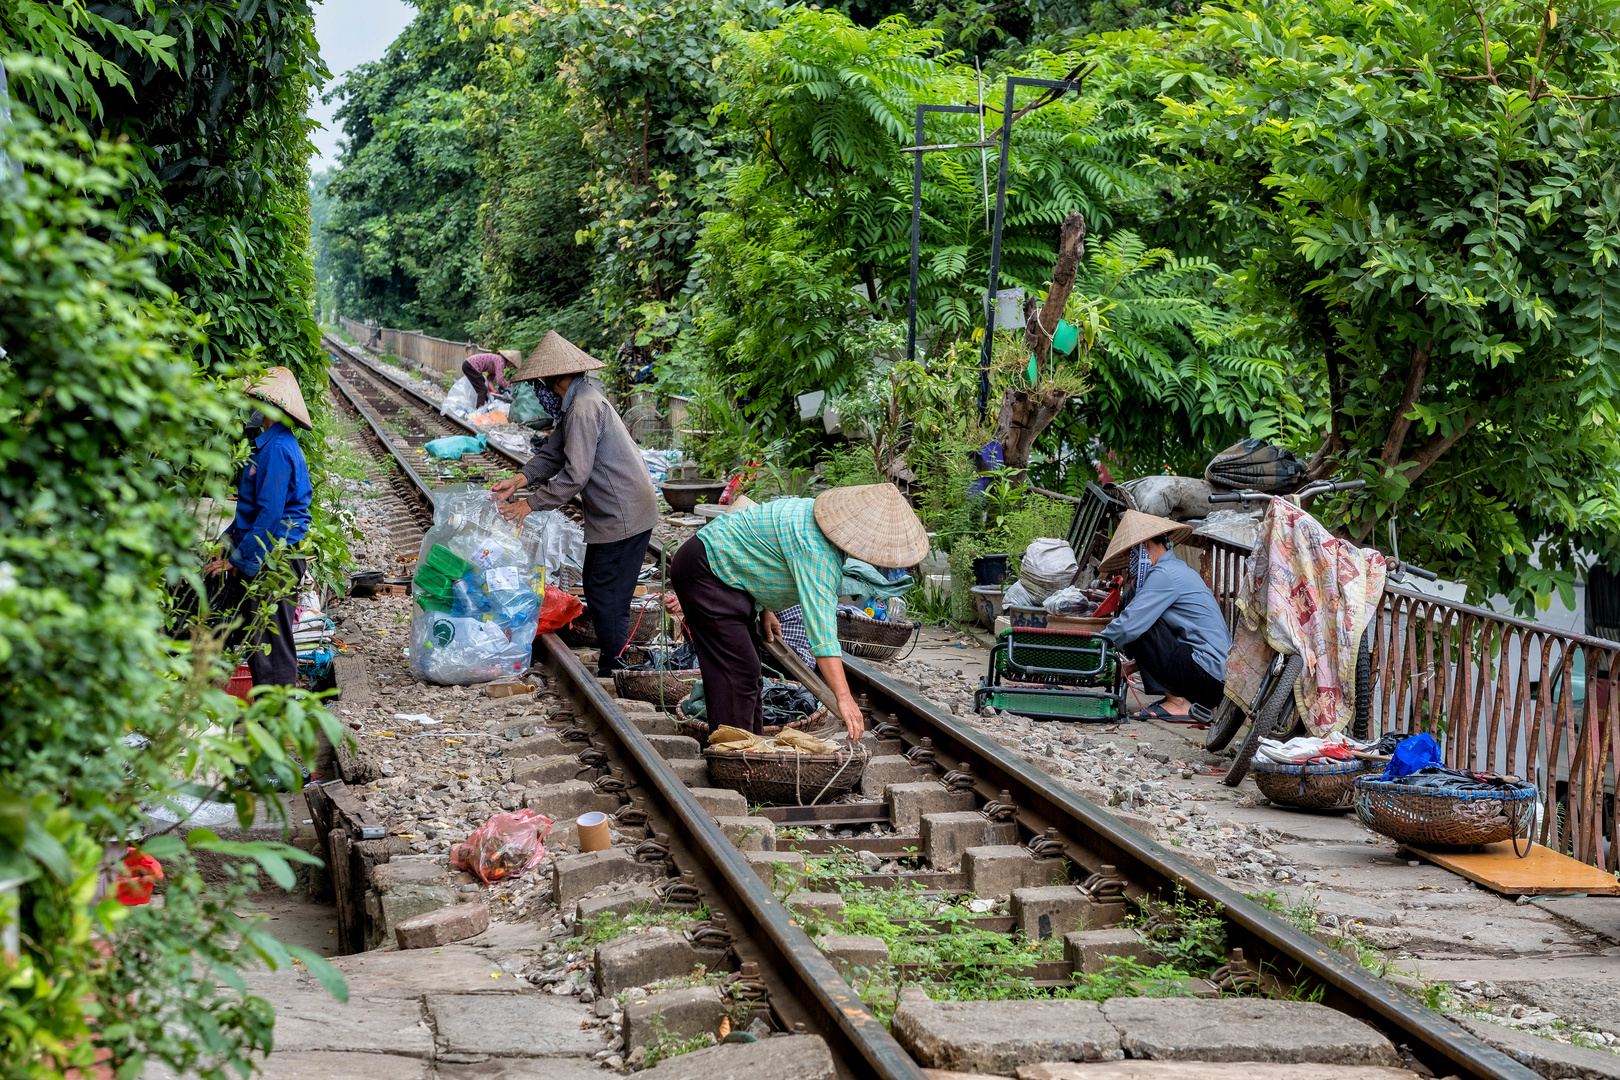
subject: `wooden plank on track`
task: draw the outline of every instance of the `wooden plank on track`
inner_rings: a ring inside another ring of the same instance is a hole
[[[349,706],[373,704],[374,698],[366,658],[359,655],[340,655],[334,657],[333,666],[336,686],[339,691],[339,699]]]
[[[1580,893],[1591,895],[1620,895],[1620,880],[1613,874],[1539,845],[1532,845],[1526,858],[1517,858],[1511,840],[1484,846],[1478,851],[1462,853],[1429,850],[1407,846],[1410,853],[1504,895],[1566,895]]]

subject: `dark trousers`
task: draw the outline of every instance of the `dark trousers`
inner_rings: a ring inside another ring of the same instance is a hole
[[[227,647],[234,649],[244,644],[251,647],[246,661],[252,674],[254,685],[297,686],[297,654],[294,640],[297,581],[302,579],[307,564],[304,558],[295,558],[288,561],[296,582],[284,595],[251,599],[247,595],[248,580],[232,573],[208,581],[211,609],[215,620],[238,620],[240,624],[227,639]],[[266,606],[273,606],[266,628],[250,637],[246,629],[259,620],[259,611]],[[261,647],[267,644],[269,648],[267,653]]]
[[[710,569],[704,544],[695,536],[684,543],[670,563],[670,579],[681,605],[685,626],[698,657],[710,730],[724,724],[763,735],[764,727],[761,698],[762,671],[754,600],[749,593],[724,584]]]
[[[611,678],[616,660],[623,651],[630,633],[630,604],[648,548],[651,529],[623,540],[605,544],[587,544],[583,569],[584,600],[589,609],[600,647],[598,675]],[[644,618],[654,618],[652,613],[644,613]]]
[[[477,396],[476,406],[480,408],[487,404],[489,397],[489,388],[483,373],[474,368],[469,362],[464,361],[461,369],[463,374],[469,381]]]
[[[1137,639],[1122,647],[1121,651],[1136,662],[1143,679],[1144,690],[1151,694],[1179,696],[1209,708],[1218,706],[1223,695],[1224,684],[1206,671],[1197,663],[1190,645],[1175,636],[1161,618]]]

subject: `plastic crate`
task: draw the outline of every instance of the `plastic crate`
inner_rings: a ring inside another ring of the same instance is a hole
[[[976,707],[981,709],[987,705],[1000,710],[1035,719],[1105,722],[1116,722],[1123,713],[1123,702],[1120,696],[1096,691],[1054,689],[1002,685],[980,689],[976,694]]]

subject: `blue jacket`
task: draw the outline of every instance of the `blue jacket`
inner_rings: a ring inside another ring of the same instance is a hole
[[[1127,606],[1098,634],[1118,646],[1136,640],[1162,618],[1177,639],[1188,643],[1199,666],[1217,680],[1225,680],[1225,660],[1232,645],[1226,621],[1210,589],[1194,571],[1168,550],[1151,566]]]
[[[292,547],[305,537],[311,521],[312,487],[305,458],[294,434],[279,421],[254,439],[254,451],[238,483],[237,513],[228,534],[233,549],[229,561],[245,575],[254,576],[278,538]]]

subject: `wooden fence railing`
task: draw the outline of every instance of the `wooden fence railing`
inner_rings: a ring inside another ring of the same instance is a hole
[[[467,357],[483,350],[474,343],[456,342],[429,336],[417,331],[371,326],[340,316],[340,325],[358,344],[375,352],[391,353],[403,359],[415,362],[432,370],[444,372],[459,372],[462,363]]]
[[[1373,670],[1372,734],[1430,732],[1441,745],[1446,764],[1462,769],[1514,774],[1537,782],[1541,800],[1535,838],[1541,844],[1612,872],[1620,870],[1619,824],[1614,795],[1620,734],[1620,643],[1572,633],[1389,584],[1372,628]],[[1205,549],[1205,576],[1230,619],[1249,552],[1230,544],[1196,537]]]

